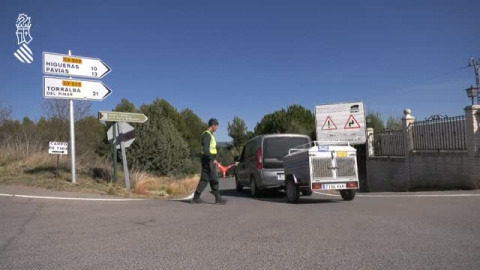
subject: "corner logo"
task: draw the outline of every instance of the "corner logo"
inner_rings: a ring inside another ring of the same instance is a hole
[[[31,49],[27,46],[33,39],[30,34],[31,22],[31,17],[29,17],[25,14],[21,13],[18,17],[16,23],[17,30],[16,34],[19,47],[15,53],[14,51],[14,55],[20,62],[29,64],[33,62],[33,53]]]

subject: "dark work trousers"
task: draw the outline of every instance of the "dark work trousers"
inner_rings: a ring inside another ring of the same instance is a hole
[[[201,177],[199,183],[195,192],[202,193],[209,183],[212,191],[215,195],[219,193],[219,185],[217,171],[217,167],[213,162],[213,160],[209,161],[208,159],[202,158],[202,166]]]

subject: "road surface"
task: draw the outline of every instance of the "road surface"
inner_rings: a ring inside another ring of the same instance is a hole
[[[0,269],[370,269],[480,269],[480,191],[457,192],[368,194],[357,197],[353,202],[344,202],[339,197],[316,194],[312,197],[302,197],[300,205],[286,204],[282,193],[271,193],[262,198],[250,198],[247,190],[242,193],[235,192],[233,179],[221,181],[222,192],[229,201],[227,206],[213,205],[213,196],[206,191],[202,196],[209,204],[193,205],[180,201],[145,200],[141,201],[106,201],[62,200],[0,196]],[[41,196],[65,196],[70,194],[20,188],[20,193]],[[15,188],[0,187],[0,193],[11,193]]]

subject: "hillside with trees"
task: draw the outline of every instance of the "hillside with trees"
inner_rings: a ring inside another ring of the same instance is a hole
[[[174,177],[198,174],[200,170],[201,147],[199,138],[208,125],[191,109],[178,110],[166,100],[158,98],[149,103],[143,104],[138,107],[127,99],[123,99],[112,110],[122,112],[144,113],[149,120],[142,124],[130,123],[135,127],[136,140],[127,151],[129,167],[134,172],[141,172],[157,177]],[[0,170],[6,175],[20,174],[29,171],[52,171],[53,158],[47,152],[49,141],[69,141],[69,105],[67,100],[45,100],[42,104],[43,113],[36,122],[25,116],[22,120],[11,120],[12,108],[0,103]],[[264,134],[287,133],[296,133],[308,135],[315,140],[315,119],[314,112],[298,104],[295,104],[264,115],[251,131],[239,115],[227,123],[228,134],[232,141],[218,143],[218,161],[227,166],[235,162],[235,158],[241,154],[243,146],[253,137]],[[90,102],[79,101],[75,103],[76,152],[79,172],[98,181],[112,181],[112,147],[108,144],[106,132],[113,122],[102,122],[92,115]],[[401,119],[391,115],[385,123],[379,112],[369,112],[368,117],[369,121],[368,126],[378,131],[399,128]],[[61,164],[65,172],[69,171],[69,159],[63,158]],[[121,158],[119,154],[117,162],[121,164]],[[69,175],[65,173],[63,178],[68,179]],[[229,170],[230,175],[235,170]],[[4,169],[13,167],[16,169]]]

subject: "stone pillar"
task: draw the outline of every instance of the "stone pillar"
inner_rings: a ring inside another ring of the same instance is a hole
[[[465,107],[465,131],[467,150],[468,150],[469,176],[470,183],[472,188],[480,189],[480,105],[473,105]]]
[[[367,128],[367,135],[366,152],[367,157],[366,164],[366,187],[364,187],[367,192],[370,192],[371,175],[370,170],[371,166],[370,162],[371,162],[370,158],[374,156],[374,129],[372,128]]]
[[[474,157],[475,156],[480,156],[480,105],[474,105],[465,107],[465,130],[467,149],[470,156]]]
[[[367,128],[367,157],[369,158],[373,156],[374,156],[374,129],[372,128]]]
[[[408,179],[405,179],[405,186],[407,190],[408,191],[412,186],[412,176],[410,162],[410,155],[411,153],[414,149],[413,139],[412,126],[411,124],[415,122],[415,118],[411,114],[411,109],[405,109],[404,112],[404,116],[402,119],[402,124],[404,132],[405,144],[405,167],[407,172],[406,176],[407,174]]]
[[[411,123],[415,122],[415,118],[411,114],[411,110],[409,109],[405,109],[404,112],[404,116],[402,119],[402,124],[405,134],[406,143],[405,146],[405,156],[407,157],[412,150],[414,150],[413,141],[413,137]]]

